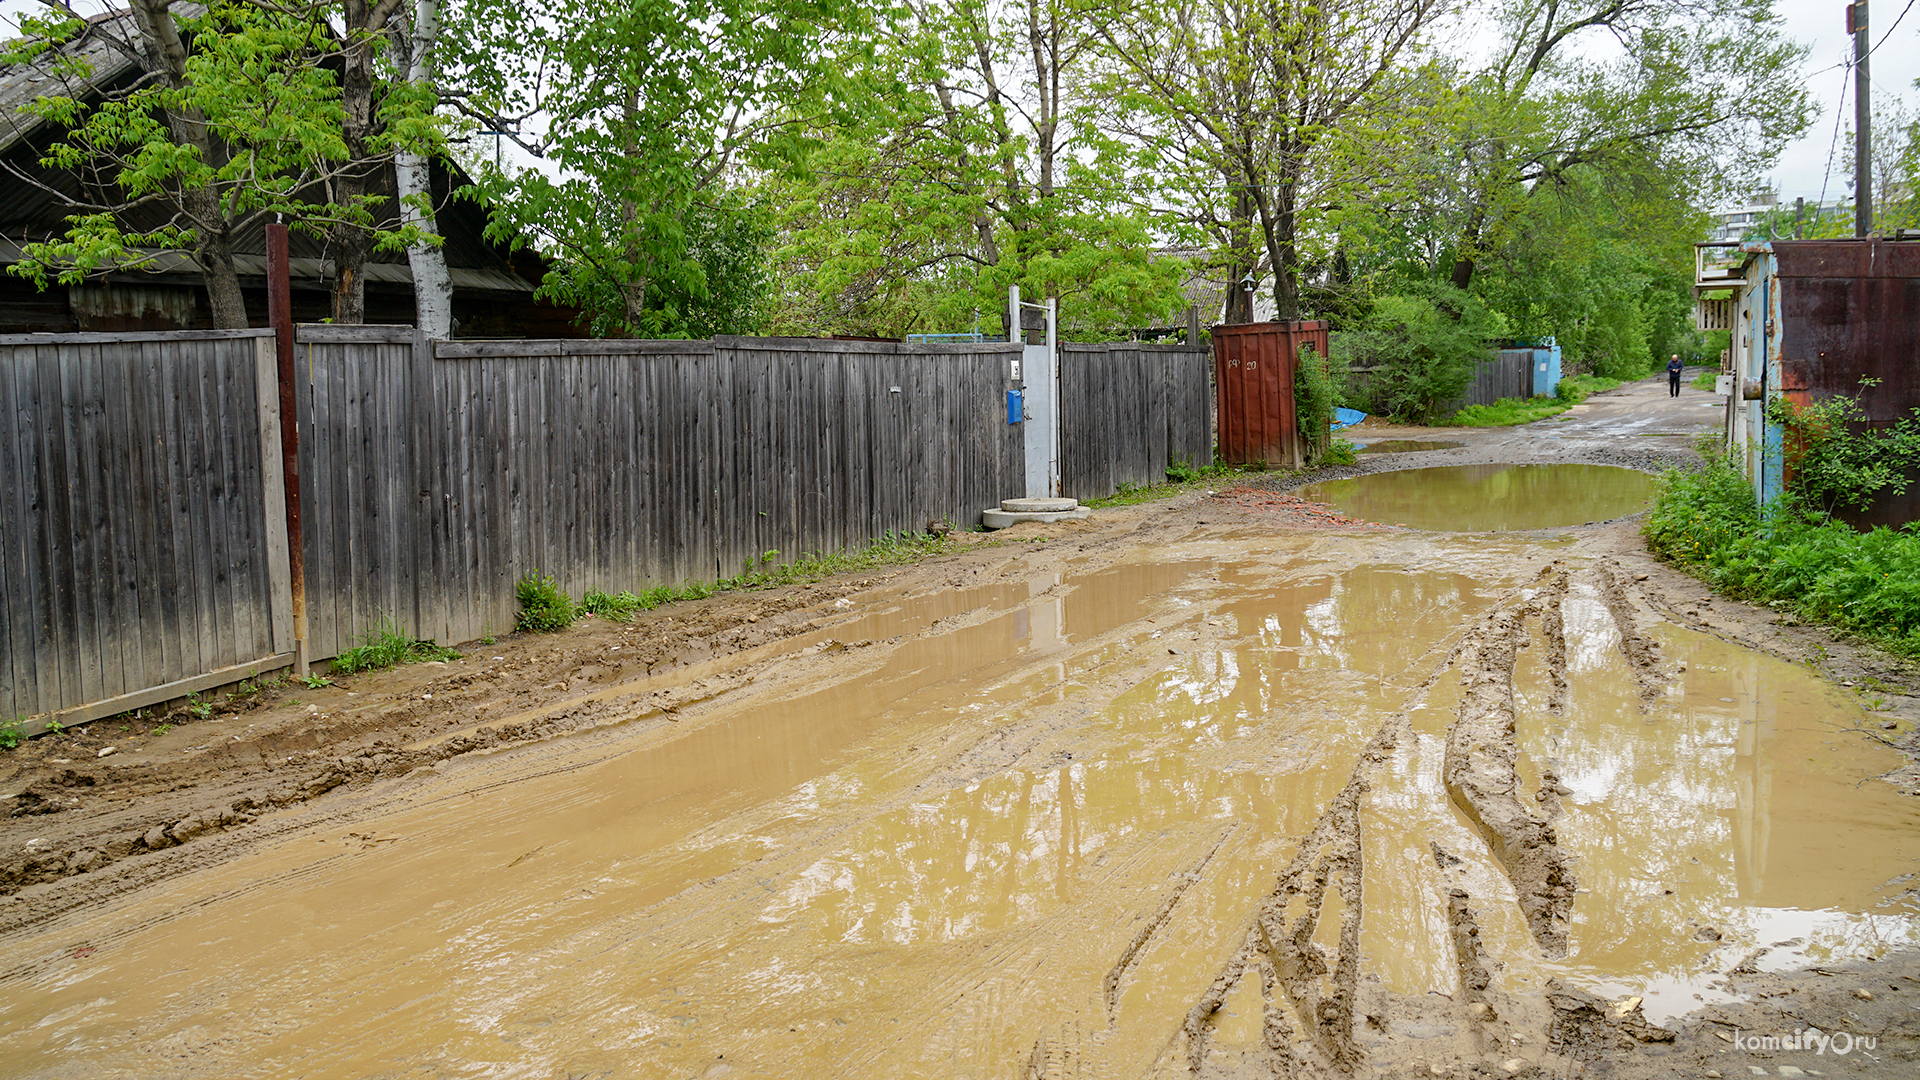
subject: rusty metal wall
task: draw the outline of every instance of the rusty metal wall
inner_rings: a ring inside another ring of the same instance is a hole
[[[1299,433],[1294,397],[1294,379],[1299,351],[1309,345],[1327,356],[1329,324],[1324,319],[1214,327],[1213,335],[1220,457],[1227,464],[1259,464],[1295,467],[1304,465],[1305,447]]]
[[[1920,404],[1920,242],[1868,239],[1773,242],[1779,288],[1779,390],[1790,399],[1803,404],[1843,395],[1857,395],[1871,425],[1885,425],[1910,416]],[[1858,525],[1897,524],[1920,519],[1920,482],[1898,499],[1884,499],[1854,521]],[[1876,381],[1863,388],[1862,379]]]

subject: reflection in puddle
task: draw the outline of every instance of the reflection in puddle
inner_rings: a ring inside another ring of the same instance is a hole
[[[156,1047],[190,1047],[211,1075],[314,1074],[699,1075],[720,1059],[746,1074],[1002,1076],[1061,1015],[1104,1031],[1096,1075],[1140,1075],[1162,1050],[1384,717],[1403,708],[1480,612],[1538,566],[1538,543],[1446,540],[1423,569],[1333,566],[1315,558],[1165,559],[912,599],[822,631],[821,640],[905,639],[836,658],[829,681],[728,704],[675,738],[567,758],[565,742],[465,765],[378,822],[396,841],[366,851],[301,841],[241,858],[55,932],[105,943],[97,954],[13,982],[0,1002],[0,1054],[23,1075],[51,1074],[75,1061],[134,1075]],[[1549,715],[1545,647],[1525,649],[1516,674],[1522,777],[1553,769],[1570,791],[1555,827],[1579,877],[1570,958],[1550,965],[1534,949],[1505,876],[1446,796],[1439,773],[1458,680],[1441,678],[1363,800],[1365,970],[1389,989],[1419,995],[1456,989],[1434,843],[1457,856],[1503,986],[1520,991],[1560,976],[1599,990],[1644,993],[1655,1020],[1714,998],[1713,977],[1762,948],[1756,967],[1875,954],[1917,937],[1913,895],[1890,882],[1920,860],[1920,814],[1873,777],[1894,759],[1850,730],[1859,709],[1802,670],[1706,637],[1665,629],[1667,658],[1689,663],[1676,688],[1644,714],[1606,605],[1579,583],[1564,601],[1571,693],[1563,715]],[[1257,1039],[1258,1002],[1237,1009]],[[1508,570],[1442,572],[1449,561]]]
[[[1553,528],[1611,519],[1641,510],[1651,495],[1654,477],[1636,470],[1596,465],[1497,465],[1481,464],[1378,473],[1306,486],[1295,492],[1303,498],[1332,504],[1344,514],[1370,521],[1438,531],[1497,531]]]

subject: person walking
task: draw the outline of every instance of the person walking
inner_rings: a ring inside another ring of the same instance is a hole
[[[1669,381],[1670,396],[1675,397],[1680,395],[1681,378],[1684,365],[1678,355],[1674,353],[1667,366]]]

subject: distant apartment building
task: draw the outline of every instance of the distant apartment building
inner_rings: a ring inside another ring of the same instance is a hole
[[[1767,240],[1792,238],[1795,214],[1798,209],[1803,229],[1809,231],[1814,222],[1822,219],[1851,214],[1850,205],[1844,199],[1782,203],[1776,193],[1763,192],[1753,195],[1745,205],[1712,214],[1715,223],[1708,230],[1708,241],[1738,241],[1749,238]]]

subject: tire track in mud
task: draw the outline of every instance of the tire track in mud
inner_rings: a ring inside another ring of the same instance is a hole
[[[1511,880],[1532,937],[1550,959],[1566,956],[1576,880],[1550,823],[1534,815],[1520,798],[1521,782],[1517,773],[1516,705],[1513,679],[1518,650],[1527,645],[1527,618],[1536,608],[1531,604],[1511,604],[1491,611],[1470,635],[1460,660],[1466,691],[1447,735],[1442,774],[1450,798],[1470,819]]]
[[[1601,598],[1610,613],[1618,631],[1620,647],[1632,670],[1639,693],[1641,711],[1646,712],[1665,689],[1672,676],[1661,663],[1658,644],[1640,631],[1625,586],[1605,562],[1595,562],[1593,574],[1598,584]]]
[[[1545,818],[1527,809],[1517,768],[1515,669],[1519,650],[1533,645],[1529,623],[1538,618],[1551,692],[1546,708],[1555,715],[1564,709],[1570,688],[1564,606],[1574,572],[1558,560],[1542,569],[1530,589],[1516,591],[1494,605],[1380,727],[1271,890],[1256,907],[1244,940],[1189,1010],[1174,1038],[1185,1042],[1185,1069],[1194,1075],[1205,1073],[1217,1014],[1251,971],[1260,973],[1263,997],[1262,1040],[1266,1071],[1275,1076],[1353,1074],[1368,1056],[1355,1037],[1355,1008],[1360,989],[1359,935],[1365,920],[1362,818],[1372,776],[1393,756],[1428,692],[1449,669],[1457,669],[1464,695],[1447,730],[1441,775],[1449,797],[1510,881],[1530,935],[1548,959],[1566,956],[1576,880],[1549,821],[1559,812],[1560,781],[1548,770],[1534,799],[1545,807]],[[1513,1035],[1501,1019],[1493,973],[1499,966],[1483,944],[1473,898],[1454,871],[1462,860],[1429,841],[1445,885],[1443,923],[1465,1018],[1489,1053]],[[1633,627],[1631,610],[1612,576],[1596,571],[1597,585],[1616,596],[1621,606],[1609,605],[1645,702],[1664,684],[1651,643]],[[1631,1018],[1608,1017],[1615,1034],[1657,1039],[1659,1030],[1630,1032]],[[1337,923],[1337,945],[1331,949],[1316,940]]]
[[[1464,643],[1455,646],[1411,692],[1403,707],[1383,721],[1360,754],[1346,782],[1303,838],[1272,889],[1255,905],[1245,939],[1188,1012],[1176,1037],[1185,1037],[1187,1070],[1198,1075],[1208,1058],[1217,1014],[1250,968],[1260,973],[1262,992],[1262,1042],[1273,1075],[1292,1075],[1301,1067],[1349,1073],[1360,1065],[1364,1055],[1352,1033],[1361,962],[1359,937],[1364,917],[1361,803],[1374,773],[1389,761],[1411,729],[1411,717],[1445,672],[1459,660]],[[1331,956],[1315,939],[1326,916],[1330,893],[1337,900],[1338,944]],[[1304,1032],[1314,1055],[1304,1060],[1295,1057],[1297,1032]]]

